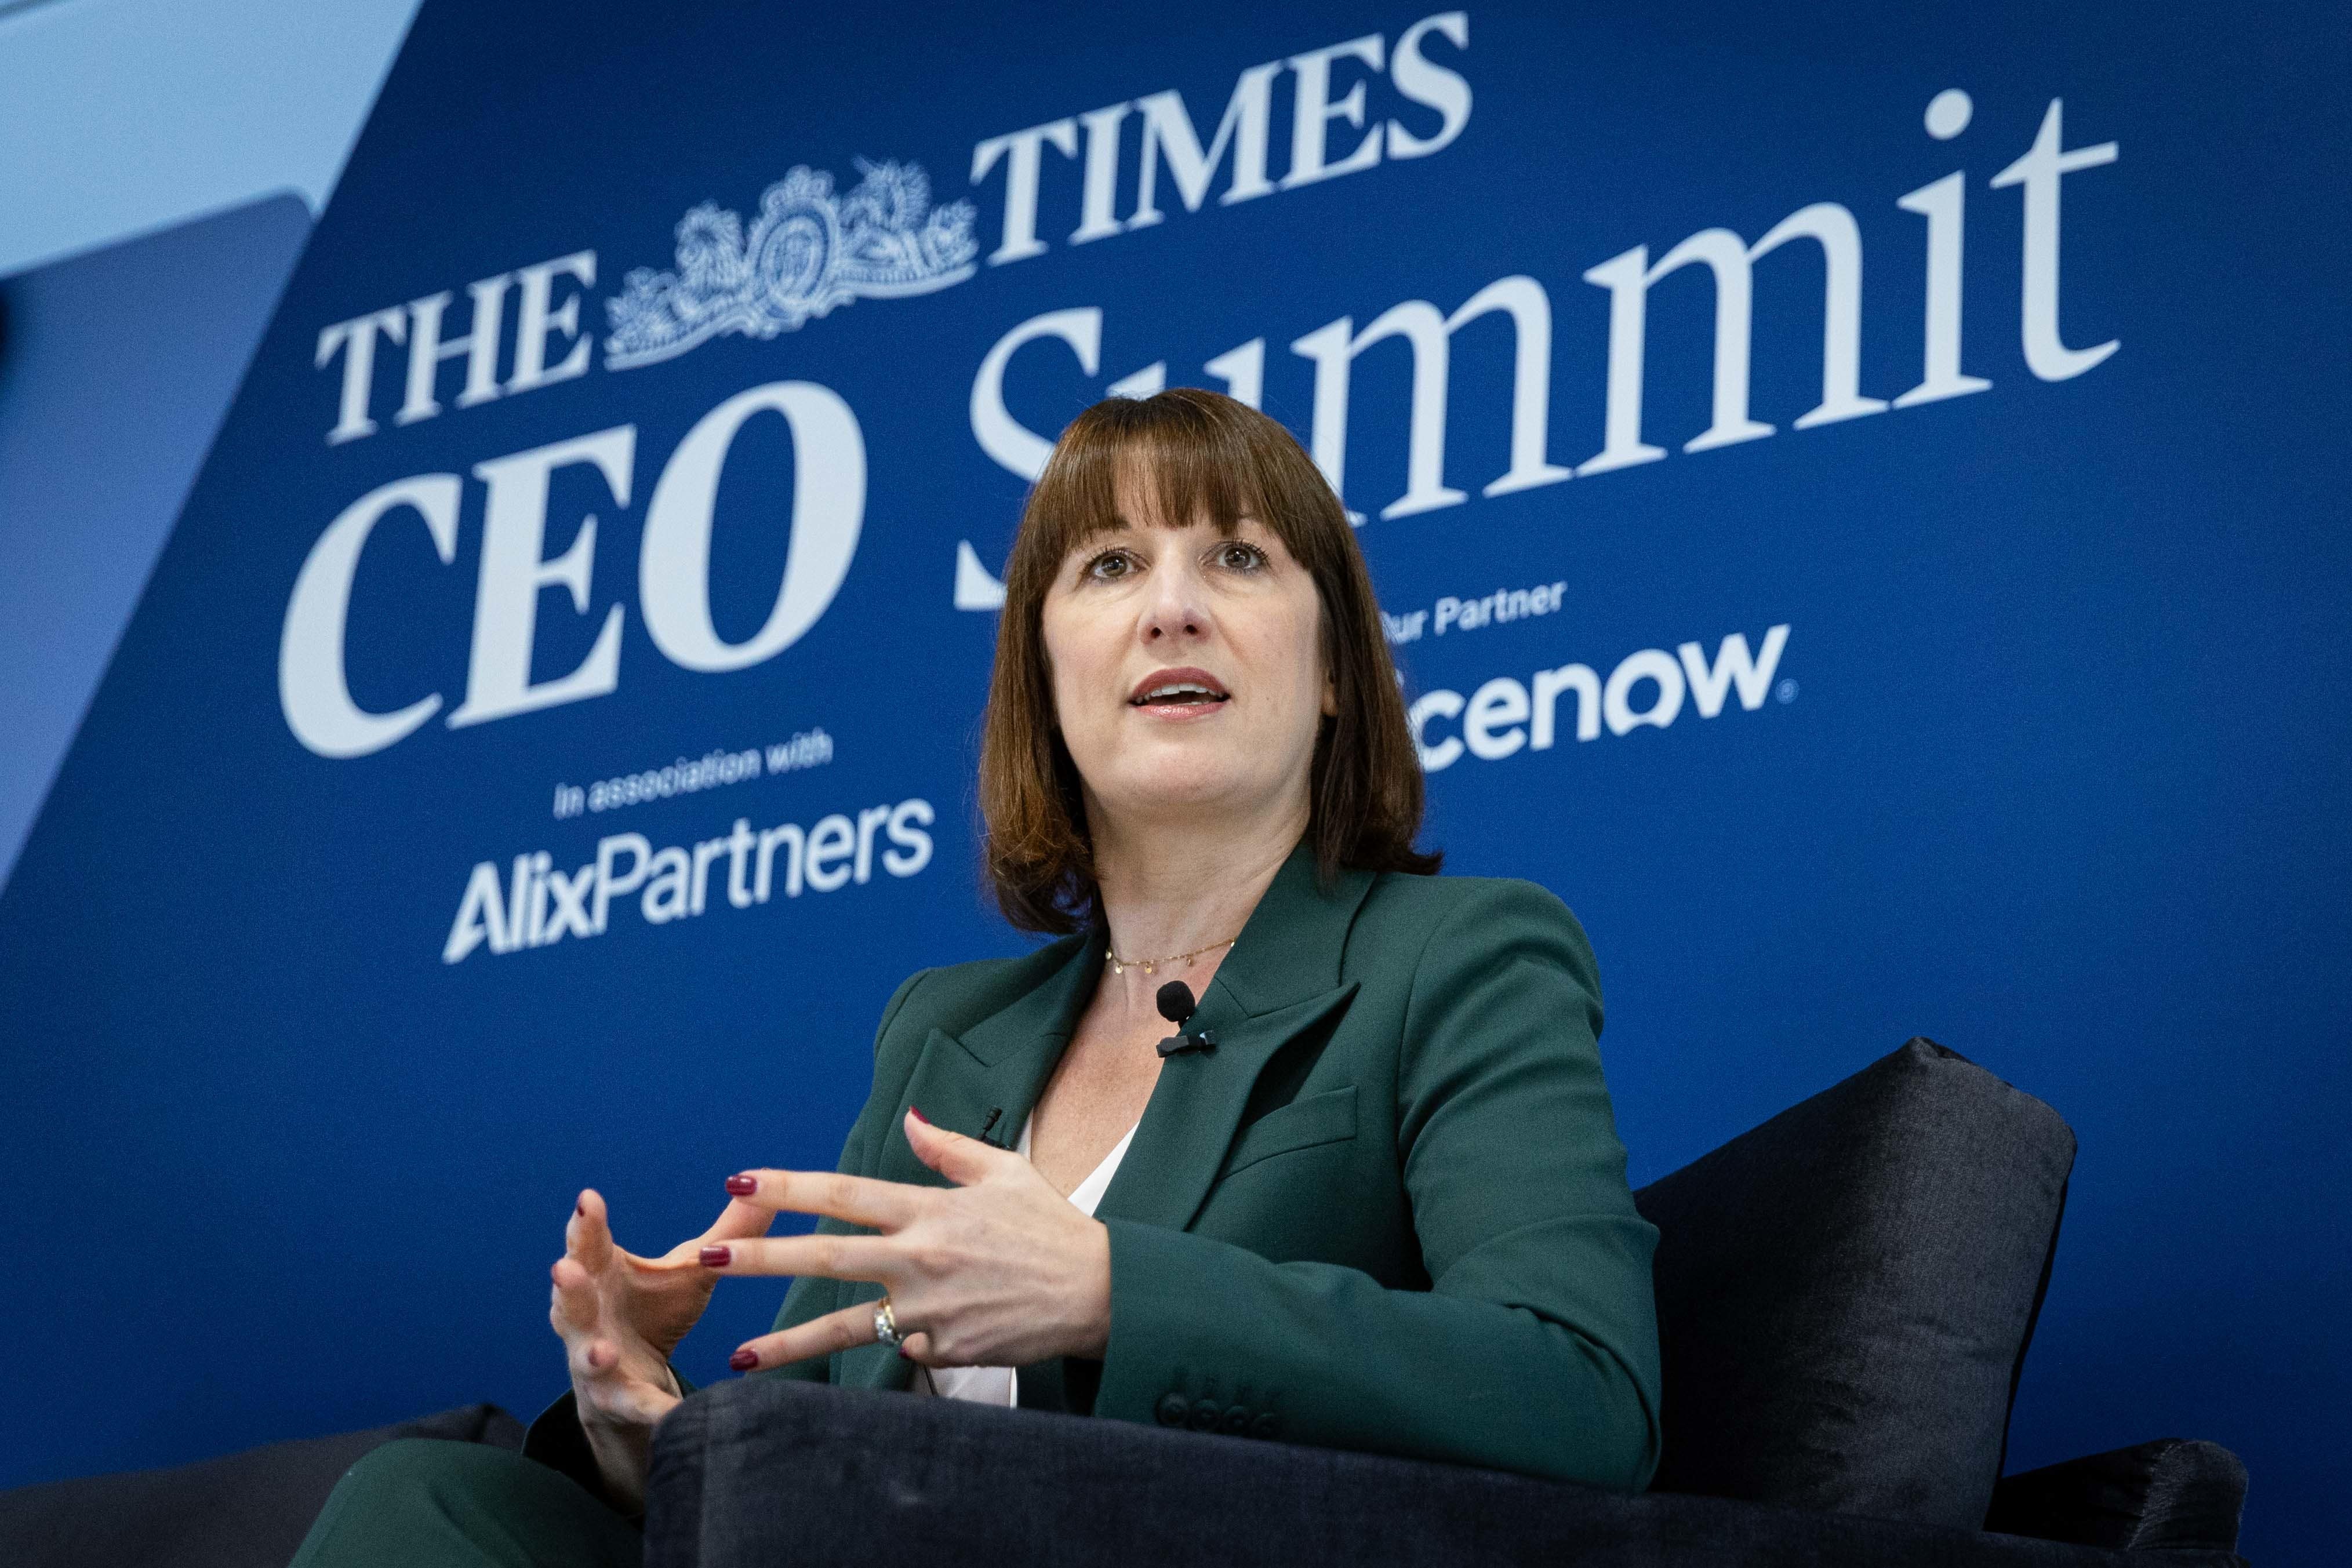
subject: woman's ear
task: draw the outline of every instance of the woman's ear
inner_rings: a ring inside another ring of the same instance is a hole
[[[1336,678],[1327,672],[1324,683],[1320,704],[1320,711],[1325,717],[1337,717],[1338,705],[1336,694]]]

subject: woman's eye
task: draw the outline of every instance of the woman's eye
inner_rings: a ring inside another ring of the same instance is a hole
[[[1219,548],[1218,556],[1219,562],[1230,569],[1241,570],[1253,570],[1265,564],[1265,556],[1256,547],[1239,541],[1229,541]]]
[[[1128,575],[1132,564],[1124,551],[1113,550],[1097,557],[1088,564],[1086,574],[1095,578],[1116,579]]]

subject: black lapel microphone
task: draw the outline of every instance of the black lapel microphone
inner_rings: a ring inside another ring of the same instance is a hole
[[[1211,1031],[1187,1032],[1183,1026],[1196,1010],[1197,1003],[1192,989],[1181,981],[1170,981],[1156,992],[1156,1007],[1160,1015],[1177,1028],[1178,1033],[1157,1043],[1159,1053],[1163,1059],[1183,1051],[1212,1050],[1216,1042]]]

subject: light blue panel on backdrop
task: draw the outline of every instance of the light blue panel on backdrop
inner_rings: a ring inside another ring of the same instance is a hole
[[[0,279],[0,883],[1,886],[201,465],[310,228],[310,210],[289,193]]]
[[[2256,1477],[2249,1552],[2280,1558],[2344,1534],[2344,1171],[2347,696],[2332,674],[2352,570],[2340,522],[2343,290],[2343,31],[2318,7],[2252,32],[2232,15],[1993,5],[1946,21],[1866,6],[1597,13],[1338,5],[1146,11],[1076,32],[1058,10],[825,17],[748,5],[462,7],[425,6],[0,905],[0,1030],[25,1067],[0,1151],[15,1255],[60,1260],[5,1311],[58,1353],[26,1368],[15,1479],[180,1457],[488,1396],[528,1410],[562,1385],[543,1283],[571,1193],[593,1180],[643,1248],[698,1229],[728,1170],[829,1162],[866,1085],[871,1022],[911,967],[1020,947],[973,886],[972,742],[994,632],[991,587],[1043,444],[1094,398],[1189,382],[1254,400],[1307,440],[1356,512],[1407,674],[1451,868],[1539,879],[1583,915],[1601,957],[1619,1121],[1645,1181],[1924,1031],[2057,1105],[2083,1137],[2064,1242],[2015,1420],[2015,1465],[2180,1432],[2231,1444]],[[685,1361],[701,1377],[776,1301],[730,1290]]]

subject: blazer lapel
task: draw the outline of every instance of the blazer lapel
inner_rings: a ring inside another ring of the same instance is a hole
[[[1303,842],[1280,869],[1202,999],[1192,1025],[1215,1036],[1214,1049],[1169,1057],[1131,1143],[1097,1210],[1097,1215],[1180,1229],[1189,1225],[1234,1138],[1258,1074],[1285,1043],[1346,1005],[1358,986],[1340,981],[1339,964],[1348,931],[1373,877],[1369,872],[1345,871],[1328,893],[1318,887],[1313,850]]]
[[[1020,1129],[1076,1028],[1103,961],[1103,937],[1097,930],[1074,946],[1070,957],[1043,983],[957,1037],[935,1027],[927,1039],[897,1116],[917,1104],[936,1125],[977,1137],[982,1134],[1008,1149],[1017,1142]],[[875,1174],[886,1180],[945,1186],[944,1178],[921,1164],[895,1125],[886,1140]],[[987,1121],[992,1109],[1000,1113],[992,1125]]]

